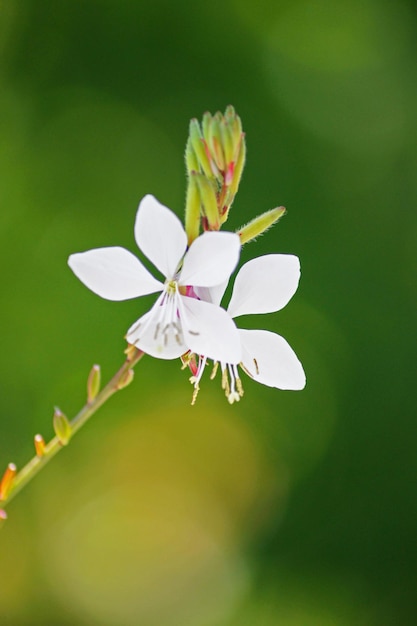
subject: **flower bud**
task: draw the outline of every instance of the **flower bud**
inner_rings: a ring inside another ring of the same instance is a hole
[[[0,483],[0,500],[6,500],[9,494],[15,477],[17,472],[17,466],[13,463],[9,463],[4,473]]]
[[[201,207],[200,195],[196,180],[196,172],[192,172],[189,177],[187,190],[185,216],[185,232],[186,230],[189,245],[199,236]]]
[[[34,438],[34,443],[36,454],[39,458],[42,458],[45,454],[45,443],[44,439],[41,434],[36,434]]]
[[[221,172],[225,170],[226,164],[224,149],[222,132],[221,129],[222,123],[221,114],[218,112],[211,120],[210,124],[208,127],[208,134],[205,138],[210,151],[210,153],[217,167]]]
[[[56,407],[54,411],[53,420],[53,427],[56,435],[61,445],[66,445],[68,444],[72,434],[72,429],[69,421],[65,415]]]
[[[189,175],[193,172],[197,172],[200,171],[200,165],[196,154],[191,141],[190,137],[187,142],[185,154],[185,158],[186,168]]]
[[[202,174],[195,174],[194,177],[198,188],[203,214],[207,221],[208,230],[219,230],[220,226],[220,220],[218,204],[216,193],[212,183]]]
[[[132,381],[134,377],[134,370],[132,369],[128,369],[127,371],[122,374],[118,382],[117,383],[117,389],[120,390],[128,386]]]
[[[203,139],[199,125],[198,121],[196,119],[192,119],[190,123],[190,127],[189,132],[190,132],[189,139],[191,145],[194,151],[199,164],[202,170],[206,176],[210,178],[213,176],[209,160],[207,156]],[[196,170],[199,171],[200,167]]]
[[[229,105],[226,109],[224,115],[219,112],[212,116],[208,111],[203,116],[201,127],[196,119],[190,121],[190,133],[186,148],[185,156],[190,188],[187,192],[187,215],[190,210],[190,225],[187,231],[190,241],[194,240],[197,231],[195,214],[188,207],[188,193],[194,209],[195,190],[191,189],[192,184],[191,175],[198,174],[197,180],[201,203],[200,207],[202,224],[205,230],[218,230],[223,223],[227,220],[230,208],[238,189],[245,162],[246,152],[245,139],[240,118],[236,113],[233,107]]]
[[[238,190],[244,167],[246,158],[246,150],[245,135],[241,134],[240,142],[236,160],[233,171],[233,176],[230,185],[230,189],[234,198]]]
[[[0,527],[2,526],[7,519],[7,514],[5,510],[1,509],[0,510]]]
[[[240,228],[237,232],[240,238],[241,244],[242,245],[254,239],[265,232],[283,216],[286,211],[285,207],[277,207],[277,208],[270,210],[255,218],[246,225]]]
[[[93,365],[88,377],[87,384],[87,400],[89,404],[95,399],[98,394],[100,390],[101,380],[101,371],[99,365]]]

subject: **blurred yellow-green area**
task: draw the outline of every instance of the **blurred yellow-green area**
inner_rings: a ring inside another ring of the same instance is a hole
[[[0,7],[0,252],[1,256],[0,463],[23,465],[33,453],[33,434],[51,437],[54,404],[71,417],[84,404],[86,378],[93,363],[100,363],[105,381],[122,365],[125,330],[149,307],[153,297],[119,303],[101,300],[82,285],[67,267],[68,254],[100,246],[121,245],[137,253],[132,228],[139,200],[149,192],[183,217],[186,184],[183,159],[189,119],[233,105],[242,118],[248,145],[247,167],[226,228],[233,230],[267,209],[284,204],[289,213],[275,228],[243,249],[241,261],[270,252],[294,253],[301,258],[302,278],[296,297],[280,313],[244,319],[246,326],[279,332],[290,342],[306,368],[307,388],[299,393],[265,388],[245,377],[243,401],[229,406],[217,381],[205,374],[196,406],[190,407],[192,388],[178,361],[141,360],[131,386],[112,399],[8,508],[9,517],[0,534],[0,626],[411,626],[417,622],[417,444],[416,384],[417,114],[417,10],[412,0],[224,0],[220,3],[156,0],[2,0]]]

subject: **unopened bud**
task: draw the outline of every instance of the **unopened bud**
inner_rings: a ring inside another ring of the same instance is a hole
[[[202,131],[203,137],[207,140],[209,132],[209,129],[211,124],[212,116],[210,112],[206,112],[203,116],[202,123]]]
[[[212,117],[211,122],[208,128],[208,135],[206,139],[211,154],[216,164],[217,168],[221,171],[225,171],[225,156],[223,146],[223,139],[221,127],[222,127],[222,117],[220,113],[216,113],[216,116]]]
[[[190,123],[190,127],[189,132],[190,132],[189,139],[192,147],[198,160],[198,162],[205,175],[210,178],[213,176],[209,160],[207,156],[202,135],[201,132],[198,121],[196,119],[192,119]]]
[[[13,463],[9,463],[4,473],[0,483],[0,500],[6,500],[9,494],[15,477],[17,472],[17,466]]]
[[[230,164],[234,162],[235,158],[237,155],[237,151],[235,147],[232,128],[224,120],[220,125],[220,129],[221,133],[223,148],[225,159],[225,165],[224,170],[228,169]]]
[[[134,377],[134,370],[132,369],[128,369],[127,371],[122,374],[118,382],[117,383],[117,389],[120,390],[128,386],[132,381]]]
[[[200,171],[200,165],[196,154],[191,141],[190,137],[187,142],[185,154],[185,161],[188,174],[194,171]]]
[[[240,141],[242,133],[242,126],[240,118],[236,113],[233,106],[229,105],[226,109],[224,117],[228,126],[231,131],[233,139],[235,146],[239,146]]]
[[[45,443],[44,439],[41,434],[36,434],[34,438],[34,443],[36,454],[39,458],[43,457],[45,454]]]
[[[98,394],[100,390],[101,380],[101,370],[99,365],[93,365],[88,377],[87,384],[87,400],[89,404],[95,399]]]
[[[2,526],[7,519],[7,514],[5,510],[1,509],[0,510],[0,527]]]
[[[54,411],[53,420],[53,427],[56,435],[61,445],[66,445],[68,444],[72,434],[72,429],[68,419],[60,410],[57,406]]]
[[[234,168],[232,180],[230,184],[230,190],[234,198],[238,190],[244,167],[246,158],[246,149],[245,136],[243,132],[240,138],[240,142],[237,157]]]
[[[207,220],[209,230],[219,230],[220,224],[219,212],[216,193],[212,183],[202,174],[195,174],[195,179],[198,189],[202,206],[203,206],[203,213]]]
[[[185,220],[185,232],[186,230],[189,246],[199,235],[200,227],[201,207],[200,194],[195,177],[196,173],[194,172],[189,175],[186,199]]]
[[[278,207],[262,214],[254,219],[246,225],[240,228],[237,232],[240,238],[241,245],[242,245],[254,239],[268,230],[273,225],[284,215],[286,211],[285,207]]]

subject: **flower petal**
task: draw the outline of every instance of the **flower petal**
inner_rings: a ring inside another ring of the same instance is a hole
[[[233,321],[226,311],[210,303],[180,295],[181,306],[180,312],[185,342],[190,350],[199,355],[203,355],[214,360],[227,362],[232,364],[239,363],[241,359],[241,345],[238,331]]]
[[[202,287],[210,287],[218,285],[228,279],[235,268],[239,259],[240,249],[240,241],[238,235],[228,232],[206,232],[193,241],[184,259],[183,265],[179,279],[180,285],[190,285]]]
[[[139,319],[136,323],[131,326],[128,331],[126,336],[126,340],[153,357],[167,360],[178,358],[189,349],[185,346],[182,332],[178,332],[178,327],[170,326],[162,329],[160,321],[164,314],[164,310],[165,304],[160,305],[160,299],[158,299],[153,308]]]
[[[160,203],[151,195],[146,195],[141,201],[137,212],[134,231],[136,241],[140,249],[146,256],[165,277],[173,278],[186,249],[187,243],[187,237],[180,220],[172,211]]]
[[[293,255],[277,254],[259,256],[243,265],[236,278],[231,299],[228,308],[229,314],[233,317],[247,314],[268,313],[280,310],[285,306],[297,290],[300,274],[300,265],[298,257]]]
[[[267,386],[287,390],[300,390],[304,388],[306,380],[303,368],[295,353],[284,338],[277,334],[264,330],[245,330],[239,329],[243,353],[242,363],[245,369],[253,379]]]
[[[228,285],[229,280],[227,280],[222,283],[213,287],[196,287],[195,292],[198,298],[207,302],[210,302],[216,305],[220,305],[222,299]]]
[[[116,301],[125,300],[156,292],[162,290],[163,285],[155,279],[134,255],[122,247],[105,247],[71,255],[68,260],[68,264],[78,278],[92,291],[103,298]]]

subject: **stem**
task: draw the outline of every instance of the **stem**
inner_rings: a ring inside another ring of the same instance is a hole
[[[125,387],[130,381],[129,373],[143,356],[143,352],[135,348],[129,353],[125,362],[119,370],[101,391],[97,395],[94,399],[86,403],[76,416],[69,423],[72,437],[107,400],[118,391]],[[10,502],[64,446],[56,435],[46,445],[42,456],[34,456],[15,476],[9,491],[4,499],[0,499],[0,508],[4,509]]]

